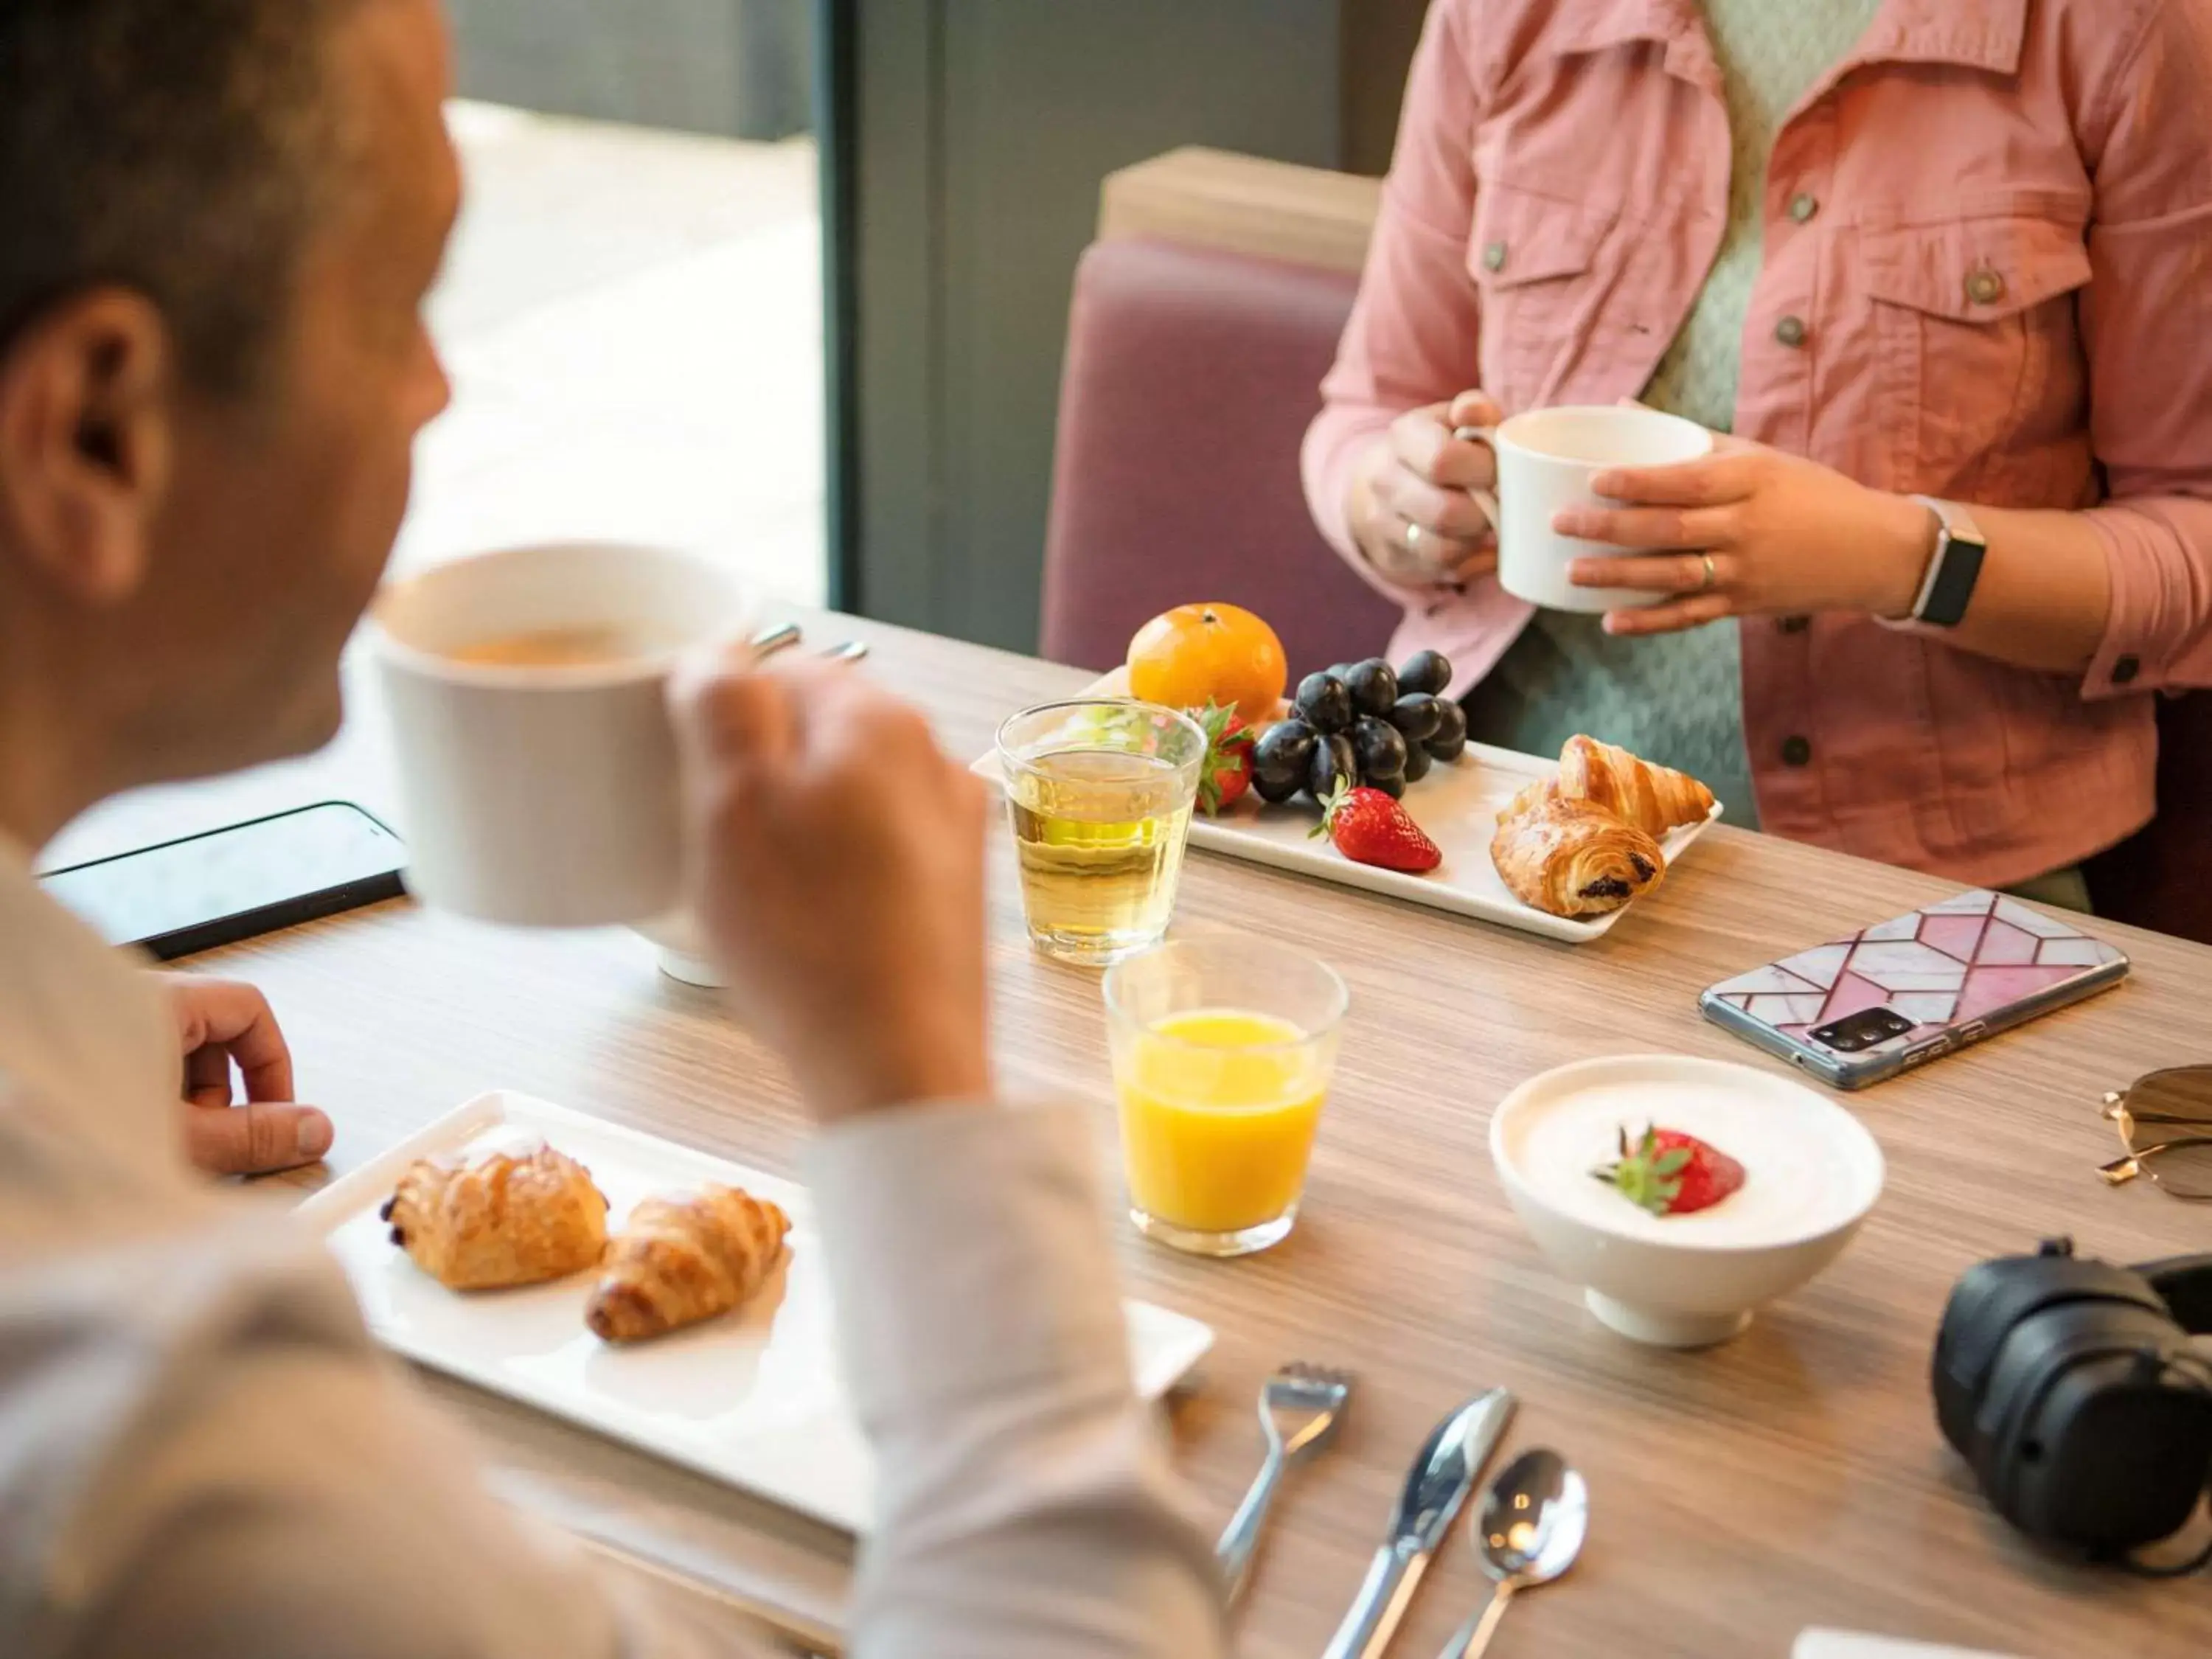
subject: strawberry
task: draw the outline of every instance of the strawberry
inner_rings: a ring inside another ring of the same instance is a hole
[[[1617,1188],[1622,1195],[1657,1216],[1688,1214],[1716,1206],[1744,1186],[1747,1174],[1738,1161],[1703,1141],[1680,1131],[1648,1127],[1632,1148],[1626,1127],[1620,1131],[1618,1163],[1593,1170],[1594,1177]]]
[[[1342,780],[1323,803],[1323,821],[1311,834],[1315,839],[1326,835],[1343,855],[1352,861],[1396,871],[1420,873],[1436,869],[1442,861],[1442,853],[1396,799],[1375,788],[1348,787]]]
[[[1210,818],[1234,804],[1250,788],[1253,768],[1253,735],[1234,708],[1224,708],[1210,702],[1203,708],[1187,711],[1206,733],[1208,747],[1201,770],[1198,795],[1198,804]]]

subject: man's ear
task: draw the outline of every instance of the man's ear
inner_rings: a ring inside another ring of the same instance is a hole
[[[82,603],[106,606],[129,598],[146,579],[155,525],[168,489],[174,450],[175,355],[167,324],[149,300],[125,289],[109,287],[73,297],[37,317],[0,355],[0,534],[50,582]]]

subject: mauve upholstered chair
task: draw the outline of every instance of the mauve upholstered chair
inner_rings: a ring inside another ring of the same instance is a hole
[[[1100,242],[1085,252],[1077,274],[1062,389],[1044,581],[1042,651],[1052,659],[1103,672],[1123,660],[1129,638],[1146,619],[1177,604],[1213,600],[1242,605],[1269,620],[1281,636],[1294,673],[1383,650],[1398,611],[1349,571],[1312,526],[1300,485],[1298,451],[1357,287],[1351,275],[1133,237]]]

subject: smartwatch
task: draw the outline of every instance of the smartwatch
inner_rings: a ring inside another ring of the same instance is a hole
[[[1936,543],[1921,587],[1909,615],[1911,622],[1942,628],[1956,628],[1963,620],[1978,579],[1986,553],[1986,540],[1965,507],[1923,495],[1911,498],[1934,514],[1938,526]]]

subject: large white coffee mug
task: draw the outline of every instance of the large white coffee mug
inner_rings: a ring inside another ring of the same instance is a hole
[[[677,744],[665,696],[671,673],[687,651],[747,640],[757,611],[748,588],[727,570],[694,555],[644,546],[581,543],[510,549],[439,566],[387,587],[371,611],[371,636],[396,749],[412,891],[426,902],[482,920],[529,927],[585,927],[646,922],[678,909],[682,878],[681,791]],[[562,633],[598,635],[622,643],[599,660],[561,665],[465,660],[468,653],[495,641]]]
[[[1499,582],[1507,592],[1547,609],[1589,613],[1657,604],[1669,594],[1574,586],[1568,578],[1569,566],[1581,556],[1624,556],[1630,550],[1559,534],[1552,526],[1555,514],[1570,507],[1607,506],[1590,489],[1590,478],[1607,468],[1666,465],[1698,459],[1711,453],[1713,434],[1695,422],[1638,405],[1562,406],[1525,412],[1492,428],[1461,428],[1455,436],[1489,446],[1497,459],[1496,491],[1469,490],[1498,534]]]

